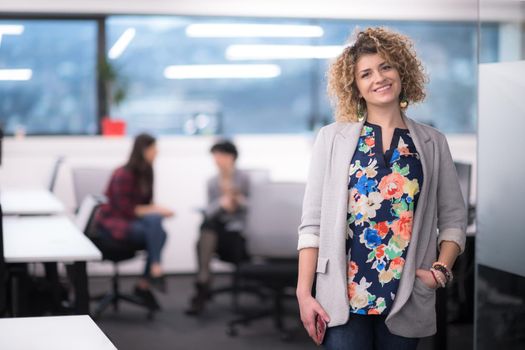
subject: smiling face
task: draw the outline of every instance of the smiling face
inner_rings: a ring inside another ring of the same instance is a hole
[[[357,62],[355,72],[355,81],[361,97],[365,99],[368,109],[373,106],[382,108],[389,107],[395,107],[399,108],[399,97],[401,90],[401,80],[398,71],[379,54],[367,54],[360,57]]]

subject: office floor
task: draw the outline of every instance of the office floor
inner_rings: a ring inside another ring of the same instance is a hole
[[[195,318],[185,316],[183,311],[192,292],[192,276],[169,276],[168,281],[168,294],[158,296],[164,309],[156,315],[154,321],[147,321],[144,310],[124,303],[119,313],[115,313],[110,309],[96,322],[119,350],[142,350],[212,349],[217,350],[226,349],[230,350],[245,349],[255,350],[264,349],[316,349],[317,347],[308,339],[297,318],[293,316],[297,309],[296,304],[291,300],[287,306],[291,316],[286,319],[286,324],[292,335],[291,341],[285,342],[281,341],[270,320],[255,321],[247,327],[240,326],[238,337],[232,338],[226,334],[226,323],[234,317],[231,311],[229,295],[216,296],[203,317]],[[467,350],[472,348],[472,325],[450,325],[449,330],[449,350]],[[90,293],[95,294],[105,291],[109,286],[109,278],[93,277],[90,281]],[[133,287],[134,278],[122,278],[122,289],[127,292]],[[417,350],[433,350],[431,339],[423,339]],[[247,306],[261,304],[257,299],[244,298],[241,302]],[[219,276],[215,281],[217,285],[227,283],[229,279]]]

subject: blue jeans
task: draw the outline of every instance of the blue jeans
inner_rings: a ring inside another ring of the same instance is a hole
[[[350,313],[349,321],[344,325],[328,328],[326,332],[323,344],[326,349],[333,350],[416,350],[418,344],[419,338],[408,338],[392,334],[388,329],[385,323],[386,316],[376,315],[361,315]]]
[[[148,256],[144,272],[144,276],[148,277],[150,274],[150,268],[152,263],[160,263],[161,259],[161,252],[166,240],[167,236],[162,226],[162,216],[157,214],[150,214],[135,220],[132,222],[128,232],[127,240],[134,245],[141,247],[145,247]]]

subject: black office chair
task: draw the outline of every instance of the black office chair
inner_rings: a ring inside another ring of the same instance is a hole
[[[144,248],[136,246],[122,244],[109,239],[105,239],[99,236],[97,230],[94,219],[97,210],[104,201],[104,199],[96,196],[89,195],[84,197],[77,215],[77,224],[97,247],[102,252],[103,260],[111,262],[113,266],[113,273],[111,277],[112,286],[111,290],[104,294],[93,298],[94,300],[98,300],[98,304],[93,313],[93,318],[99,318],[102,313],[112,304],[114,311],[119,311],[119,301],[125,301],[130,303],[147,309],[147,319],[153,319],[154,315],[158,308],[152,307],[152,305],[140,299],[134,295],[121,293],[120,289],[119,280],[120,276],[118,266],[120,262],[132,259],[136,256],[136,252]]]
[[[255,320],[267,317],[272,317],[276,328],[280,333],[283,340],[291,338],[284,325],[285,307],[285,300],[289,298],[295,300],[295,290],[297,278],[297,228],[300,222],[303,198],[305,186],[301,183],[293,183],[275,182],[254,186],[250,200],[250,209],[247,222],[247,236],[248,248],[252,256],[252,260],[240,264],[237,271],[237,277],[241,286],[245,283],[251,284],[256,283],[257,288],[271,297],[272,303],[261,309],[249,311],[245,310],[242,316],[233,320],[228,323],[227,334],[234,336],[238,335],[237,326],[242,324],[246,325]]]
[[[295,288],[297,279],[297,259],[266,259],[266,260],[255,262],[249,262],[241,264],[237,270],[237,277],[241,286],[246,282],[251,283],[255,282],[257,287],[263,293],[271,297],[271,305],[262,309],[253,311],[246,311],[238,318],[232,320],[228,323],[227,334],[231,336],[238,336],[237,325],[247,325],[252,321],[268,317],[273,318],[275,328],[280,332],[282,340],[290,340],[290,334],[286,329],[284,324],[285,310],[285,299],[295,299],[295,294],[287,292],[290,288]]]
[[[235,313],[239,311],[239,297],[240,293],[247,293],[256,295],[261,298],[265,297],[260,290],[246,283],[241,284],[239,281],[239,267],[241,263],[245,262],[250,258],[245,255],[249,254],[243,246],[242,237],[236,237],[234,247],[229,247],[230,255],[234,255],[238,257],[245,257],[245,259],[232,259],[226,254],[222,255],[219,247],[217,257],[220,261],[231,264],[232,269],[230,274],[229,272],[230,281],[223,285],[215,286],[209,290],[209,298],[212,299],[216,296],[223,294],[231,294],[232,309]],[[266,169],[243,169],[244,173],[248,174],[250,181],[250,193],[252,192],[253,188],[260,184],[268,183],[270,180],[270,172]],[[237,254],[231,254],[231,249],[238,249]],[[200,209],[201,214],[205,217],[205,211]]]

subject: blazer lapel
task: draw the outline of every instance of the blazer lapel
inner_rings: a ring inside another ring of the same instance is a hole
[[[423,184],[421,189],[416,211],[414,215],[412,230],[412,234],[404,268],[397,295],[389,315],[395,314],[406,302],[410,296],[415,276],[415,271],[422,262],[423,256],[419,257],[421,261],[416,261],[417,245],[421,244],[424,246],[433,235],[426,235],[427,242],[421,242],[419,239],[419,233],[426,208],[429,195],[430,185],[432,181],[434,157],[434,145],[429,135],[419,126],[413,121],[404,115],[403,119],[407,127],[414,142],[422,164],[423,176]]]
[[[342,127],[336,135],[334,142],[334,146],[333,150],[334,154],[332,157],[332,162],[331,166],[333,170],[333,174],[339,179],[347,180],[350,163],[356,149],[363,125],[364,121],[360,122],[348,123],[342,123]]]
[[[330,167],[331,178],[330,183],[333,184],[335,207],[336,213],[334,226],[335,238],[335,247],[340,247],[336,251],[344,255],[344,247],[346,235],[346,219],[348,208],[348,180],[350,163],[356,148],[364,122],[356,123],[341,123],[342,127],[335,136],[334,141]],[[343,256],[339,261],[345,265],[345,260]],[[346,271],[345,267],[341,265],[341,271]]]
[[[420,194],[416,211],[414,215],[413,226],[412,232],[416,234],[411,237],[412,244],[418,240],[417,234],[420,228],[424,211],[425,212],[427,200],[429,193],[430,185],[432,181],[434,156],[434,146],[429,135],[425,132],[413,121],[404,115],[403,118],[408,128],[417,150],[422,164],[423,176],[423,183]]]

